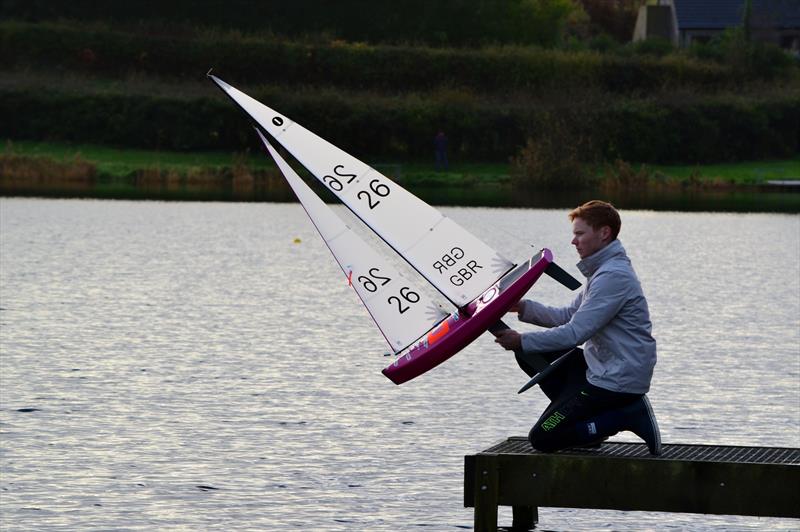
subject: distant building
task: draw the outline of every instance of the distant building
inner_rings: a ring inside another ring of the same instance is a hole
[[[640,8],[634,32],[634,41],[657,37],[668,39],[676,46],[685,47],[695,42],[706,42],[727,29],[744,25],[746,0],[657,0],[656,5],[647,5]],[[751,38],[761,41],[774,43],[787,50],[800,51],[800,0],[751,0],[751,11],[749,19]]]

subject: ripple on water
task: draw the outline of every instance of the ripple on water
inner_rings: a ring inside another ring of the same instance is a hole
[[[396,387],[379,373],[387,363],[382,340],[298,205],[79,201],[0,199],[0,287],[3,311],[0,338],[0,481],[3,530],[213,529],[282,530],[382,530],[471,528],[472,512],[462,507],[462,458],[510,435],[525,434],[546,404],[538,391],[515,394],[526,380],[510,356],[485,337],[422,378]],[[623,239],[648,295],[660,354],[651,396],[666,442],[794,446],[800,441],[800,352],[800,224],[796,215],[624,212]],[[512,258],[530,255],[529,240],[552,248],[559,262],[577,276],[564,211],[450,208],[445,213]],[[549,529],[791,530],[797,521],[750,518],[542,508],[539,519]],[[573,296],[546,279],[531,294],[549,304],[564,304]],[[510,510],[502,508],[499,522],[511,523]]]

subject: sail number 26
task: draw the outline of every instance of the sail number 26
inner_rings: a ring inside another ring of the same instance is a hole
[[[409,304],[420,302],[420,295],[404,285],[399,291],[399,296],[395,295],[388,297],[387,302],[391,305],[396,305],[399,313],[402,314],[410,309]],[[361,283],[362,287],[369,292],[376,292],[380,286],[384,286],[390,282],[391,278],[380,275],[380,269],[375,267],[368,270],[369,275],[360,275],[357,280]]]
[[[369,190],[359,190],[356,196],[358,199],[366,201],[369,208],[373,209],[380,204],[380,198],[388,196],[390,192],[389,187],[385,184],[381,183],[378,179],[374,179],[369,182]],[[344,184],[349,184],[357,178],[356,174],[348,173],[343,172],[344,166],[340,164],[335,166],[333,172],[336,176],[328,175],[323,176],[322,181],[329,186],[329,188],[335,192],[340,192],[344,189]],[[343,184],[342,179],[346,179]]]

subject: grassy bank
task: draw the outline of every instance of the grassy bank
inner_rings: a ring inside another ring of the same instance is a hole
[[[214,152],[200,152],[196,153],[170,152],[130,149],[120,149],[97,145],[36,142],[32,141],[6,141],[3,155],[7,157],[13,155],[28,158],[41,158],[64,164],[72,164],[75,160],[89,163],[94,167],[97,175],[113,178],[127,177],[145,171],[160,170],[166,172],[175,172],[185,175],[202,170],[210,174],[241,165],[245,165],[254,169],[261,170],[271,167],[268,160],[260,155],[253,157],[246,153]]]
[[[251,173],[255,176],[280,177],[269,157],[261,153],[200,152],[192,153],[122,149],[86,144],[71,144],[22,141],[18,142],[5,141],[5,147],[0,158],[6,162],[13,157],[32,179],[36,176],[36,162],[50,161],[54,164],[73,169],[72,176],[80,175],[81,171],[87,176],[116,179],[146,175],[194,176],[198,179],[204,176],[211,181],[221,176]],[[634,172],[641,172],[657,183],[670,183],[680,185],[700,184],[708,186],[721,185],[756,185],[771,180],[800,180],[800,156],[791,159],[704,165],[658,166],[629,165]],[[369,162],[381,171],[408,186],[462,187],[483,184],[506,185],[510,183],[510,165],[506,163],[454,163],[445,171],[436,171],[432,162],[418,162],[379,160]],[[597,171],[601,177],[609,172],[607,168]],[[4,181],[14,176],[2,175],[0,180]]]
[[[675,166],[654,166],[653,170],[679,182],[690,182],[698,179],[707,183],[720,182],[744,185],[751,184],[757,184],[772,180],[787,180],[800,182],[800,156],[793,159],[784,160],[750,161],[728,164],[714,164],[698,166],[679,165]]]

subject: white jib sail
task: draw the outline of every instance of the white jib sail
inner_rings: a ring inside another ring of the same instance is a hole
[[[226,93],[362,220],[455,305],[462,306],[473,300],[514,265],[510,261],[441,213],[366,164],[353,157],[315,134],[214,76],[210,76]]]
[[[379,328],[395,353],[402,351],[447,316],[447,312],[422,292],[416,289],[339,218],[304,182],[275,150],[261,133],[257,130],[260,137],[310,218]]]

